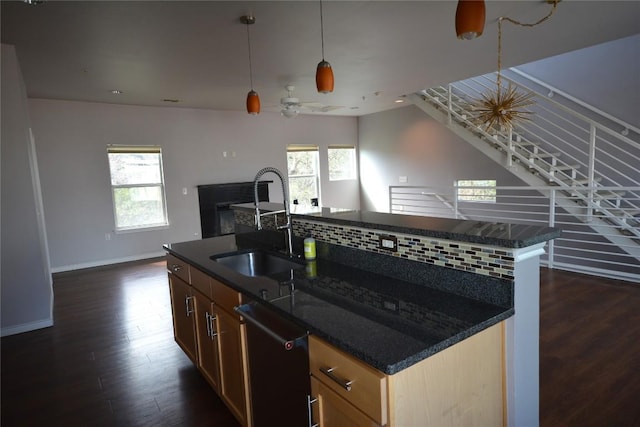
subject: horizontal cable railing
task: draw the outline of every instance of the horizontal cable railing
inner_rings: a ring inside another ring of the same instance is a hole
[[[581,198],[557,186],[532,187],[528,186],[501,187],[455,186],[447,188],[438,188],[418,186],[391,186],[389,190],[390,213],[464,219],[480,221],[515,223],[555,227],[562,230],[562,236],[549,243],[547,253],[542,256],[542,262],[550,267],[632,281],[640,283],[640,238],[628,229],[640,230],[640,212],[628,206],[619,208],[627,219],[624,227],[595,210],[581,204]],[[615,191],[631,194],[640,194],[640,187],[605,187],[597,186],[598,190]],[[469,194],[476,194],[476,190],[483,190],[482,201],[473,201]],[[629,199],[629,205],[640,205],[640,196]],[[587,187],[584,191],[594,191],[595,187]]]

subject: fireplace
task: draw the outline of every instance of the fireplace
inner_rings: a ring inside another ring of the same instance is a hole
[[[197,186],[198,190],[202,238],[214,237],[234,233],[235,229],[234,216],[230,206],[234,204],[254,202],[254,182],[239,182],[237,183],[230,183],[203,185]],[[268,184],[273,181],[259,181],[258,186],[258,197],[260,202],[269,202],[269,193]]]

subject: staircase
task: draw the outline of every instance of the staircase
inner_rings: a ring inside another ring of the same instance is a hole
[[[562,191],[567,197],[558,198],[557,206],[589,225],[594,231],[640,261],[640,130],[583,104],[566,106],[575,102],[571,99],[558,102],[550,96],[561,92],[536,81],[528,81],[526,86],[522,84],[522,74],[512,69],[513,78],[502,75],[503,86],[510,84],[517,87],[520,92],[533,93],[535,104],[527,109],[532,112],[530,120],[515,123],[512,129],[487,129],[475,119],[471,102],[495,87],[496,75],[491,74],[451,84],[446,87],[435,87],[407,96],[413,103],[480,151],[505,167],[531,187],[549,186]],[[541,90],[549,95],[542,95]]]

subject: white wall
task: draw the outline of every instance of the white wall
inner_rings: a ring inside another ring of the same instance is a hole
[[[640,70],[640,34],[632,36],[523,65],[517,68],[583,101],[636,127],[640,127]]]
[[[42,220],[42,205],[38,186],[37,161],[31,140],[29,129],[30,125],[25,89],[14,47],[2,44],[1,109],[1,192],[0,237],[1,279],[0,283],[2,336],[23,332],[52,325],[52,283],[47,260],[44,224]]]
[[[361,201],[361,209],[388,212],[389,206],[389,186],[402,185],[444,187],[451,187],[457,179],[496,179],[498,185],[524,185],[517,178],[451,132],[444,126],[413,105],[359,118],[359,138]],[[406,176],[408,180],[406,184],[399,181],[399,176]]]
[[[286,145],[291,144],[315,144],[324,152],[329,144],[357,143],[357,119],[344,117],[300,116],[289,120],[276,113],[262,113],[255,117],[244,113],[167,107],[161,108],[36,99],[29,101],[39,159],[52,269],[57,271],[146,257],[161,253],[163,243],[200,239],[200,223],[196,185],[243,181],[252,181],[257,171],[266,166],[272,166],[286,172]],[[123,144],[160,145],[162,149],[170,228],[163,230],[115,234],[107,155],[107,144]],[[323,205],[359,209],[359,182],[328,182],[326,162],[321,167]],[[263,179],[275,179],[270,189],[272,201],[282,201],[280,186],[276,176],[266,175]],[[181,194],[183,187],[188,189],[188,195]]]

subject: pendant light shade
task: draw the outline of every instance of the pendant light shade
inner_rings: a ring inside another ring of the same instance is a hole
[[[320,0],[320,8],[321,30],[322,54],[322,60],[318,63],[316,73],[316,81],[317,91],[324,94],[333,92],[334,88],[334,78],[331,66],[324,58],[324,41],[323,18],[322,0]]]
[[[246,25],[247,31],[248,48],[249,64],[249,73],[251,89],[247,95],[246,104],[247,112],[252,115],[256,115],[260,113],[260,101],[258,93],[253,89],[252,69],[251,54],[251,48],[249,26],[255,23],[255,16],[241,16],[240,21]]]
[[[246,105],[248,113],[252,115],[256,115],[260,113],[260,101],[258,93],[254,90],[250,90],[247,95]]]
[[[485,23],[485,4],[484,0],[459,0],[457,7],[455,20],[457,37],[460,39],[464,39],[469,40],[481,36],[483,32]]]
[[[334,88],[334,77],[333,72],[331,66],[328,62],[323,59],[322,61],[318,63],[316,75],[316,79],[317,91],[320,93],[328,93],[333,92]]]

